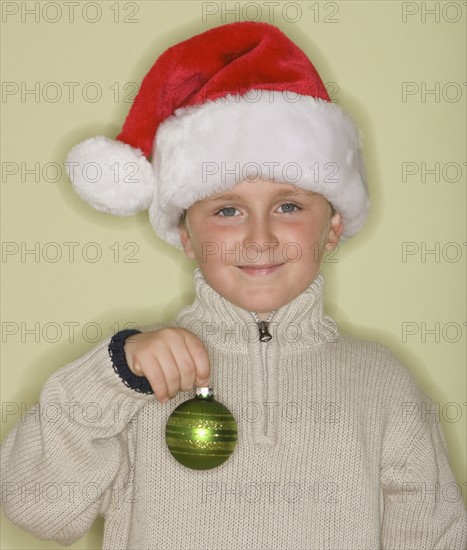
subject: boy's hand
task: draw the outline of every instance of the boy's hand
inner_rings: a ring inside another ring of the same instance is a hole
[[[180,391],[188,391],[195,386],[205,386],[209,385],[210,368],[207,350],[199,338],[189,331],[181,328],[165,328],[160,330],[138,334],[129,337],[125,342],[124,349],[127,363],[130,369],[135,375],[146,377],[157,399],[163,404]]]

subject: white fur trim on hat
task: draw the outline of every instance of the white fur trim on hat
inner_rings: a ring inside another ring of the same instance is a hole
[[[352,236],[364,225],[369,204],[365,172],[358,129],[350,118],[335,104],[307,96],[262,90],[252,90],[245,96],[229,95],[200,105],[179,109],[161,124],[156,135],[152,160],[157,184],[153,203],[150,207],[150,221],[159,237],[180,248],[178,225],[181,212],[205,197],[228,190],[245,179],[263,179],[292,184],[324,195],[342,216],[344,225],[343,238]]]
[[[153,198],[154,190],[154,174],[151,164],[140,150],[122,142],[112,140],[101,135],[84,141],[73,147],[68,154],[65,163],[68,175],[73,186],[78,195],[96,209],[111,214],[121,216],[131,215],[148,208]]]

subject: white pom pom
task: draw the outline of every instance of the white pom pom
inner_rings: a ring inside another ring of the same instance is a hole
[[[154,192],[154,174],[151,164],[140,150],[122,142],[112,140],[101,135],[84,141],[75,146],[70,150],[65,163],[68,175],[73,186],[78,195],[96,209],[110,214],[122,216],[131,215],[148,208],[152,201]]]

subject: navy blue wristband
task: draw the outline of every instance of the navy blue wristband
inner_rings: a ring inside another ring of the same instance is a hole
[[[147,379],[143,376],[136,376],[129,368],[126,359],[124,348],[125,342],[127,338],[136,334],[141,334],[141,331],[134,329],[118,331],[111,339],[108,348],[109,353],[112,363],[114,369],[126,386],[140,393],[148,394],[152,394],[153,391]]]

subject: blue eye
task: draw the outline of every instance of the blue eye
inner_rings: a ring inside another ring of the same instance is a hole
[[[218,211],[218,215],[220,215],[224,217],[231,217],[235,215],[236,209],[237,208],[231,207],[226,207],[224,208],[223,208]]]
[[[281,209],[282,207],[284,213],[289,213],[294,212],[294,211],[299,209],[299,207],[292,203],[286,203],[278,207]]]

